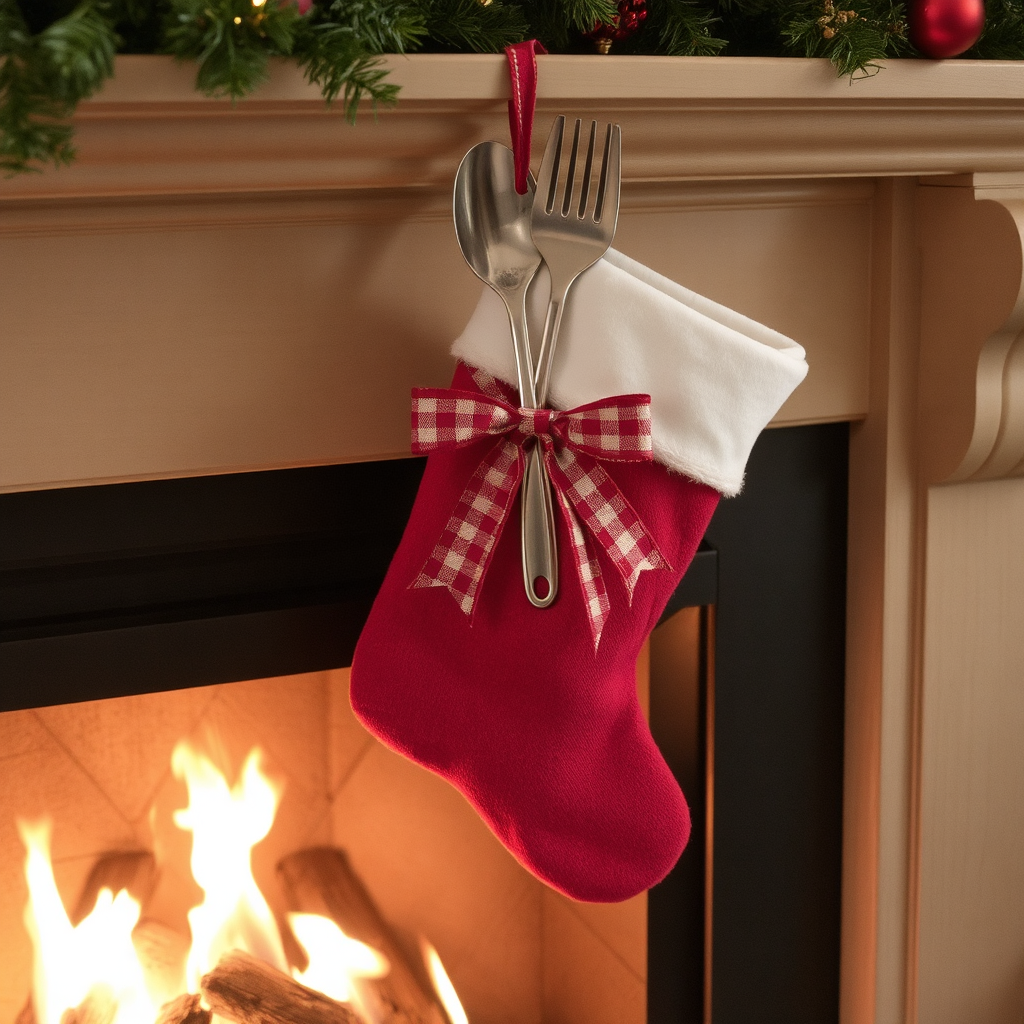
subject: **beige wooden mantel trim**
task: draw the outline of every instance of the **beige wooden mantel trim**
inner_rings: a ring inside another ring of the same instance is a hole
[[[789,177],[927,175],[1020,170],[1019,140],[1024,134],[1024,65],[1013,62],[893,62],[874,77],[853,81],[838,78],[827,60],[788,59],[553,56],[540,58],[538,121],[542,126],[556,112],[630,119],[630,134],[624,142],[624,176],[630,182]],[[464,150],[484,138],[507,138],[505,58],[491,55],[410,55],[384,58],[402,93],[397,108],[362,112],[356,125],[347,124],[339,107],[328,108],[294,65],[275,64],[269,83],[254,97],[238,103],[208,99],[194,92],[192,67],[161,56],[118,57],[115,78],[77,114],[79,159],[70,169],[0,181],[0,210],[8,203],[74,198],[228,195],[403,189],[447,190]]]
[[[918,390],[917,582],[915,700],[909,901],[910,952],[907,1020],[919,1024],[945,1024],[967,1019],[1013,1024],[1024,1010],[1024,985],[1020,978],[1024,873],[1020,867],[1020,809],[1024,795],[1024,766],[1017,741],[1024,723],[1020,681],[1024,670],[1024,537],[1024,410],[1024,173],[982,172],[919,182],[916,207],[920,262],[920,372]]]
[[[875,201],[869,410],[865,420],[851,426],[848,527],[843,886],[841,1024],[916,1024],[916,878],[914,869],[917,817],[914,803],[918,758],[913,746],[918,692],[916,619],[920,573],[917,538],[921,527],[916,481],[918,355],[919,321],[917,299],[918,256],[915,241],[915,182],[897,178],[881,184]]]
[[[1024,100],[1020,71],[1024,62],[951,60],[939,62],[909,60],[881,62],[882,73],[851,81],[839,77],[825,59],[563,55],[539,55],[538,96],[540,100],[621,98],[641,101],[684,100],[881,100],[976,102],[980,100]],[[449,100],[506,101],[510,96],[505,57],[487,54],[413,54],[382,57],[392,82],[402,87],[401,102]],[[181,102],[183,89],[192,90],[194,68],[168,57],[118,56],[117,75],[100,96],[87,103],[86,110],[106,103]],[[282,61],[258,95],[261,100],[321,102],[318,88],[307,84],[300,73]],[[214,105],[219,102],[194,94],[198,104]]]
[[[922,297],[922,406],[925,474],[929,483],[1002,478],[1024,474],[1024,202],[1024,174],[977,174],[926,183],[919,193],[919,221],[923,258]]]
[[[265,90],[238,105],[204,98],[193,90],[194,69],[165,57],[118,57],[115,79],[76,115],[78,158],[70,168],[0,180],[0,296],[9,310],[0,355],[0,492],[407,456],[409,387],[444,383],[451,371],[448,352],[481,288],[457,253],[450,224],[451,186],[459,158],[478,140],[508,138],[504,57],[426,55],[388,58],[404,96],[396,110],[362,112],[355,127],[323,102],[294,66],[278,62]],[[874,178],[849,171],[813,175],[811,158],[799,173],[788,173],[808,152],[785,133],[793,109],[805,117],[806,143],[821,147],[830,116],[822,105],[847,104],[857,86],[838,82],[827,62],[811,61],[726,62],[552,56],[543,61],[538,133],[556,110],[582,106],[597,117],[621,117],[626,143],[618,247],[676,280],[793,336],[810,351],[814,372],[775,418],[785,424],[857,419],[866,413],[868,256]],[[846,269],[827,284],[828,303],[791,301],[829,259],[836,230],[847,235]],[[878,155],[884,105],[914,103],[943,89],[906,81],[900,100],[856,101],[873,125],[865,137]],[[52,266],[58,252],[66,271],[56,300],[35,266]],[[1001,84],[974,85],[998,104],[1020,105]],[[649,71],[653,85],[647,99],[638,83]]]

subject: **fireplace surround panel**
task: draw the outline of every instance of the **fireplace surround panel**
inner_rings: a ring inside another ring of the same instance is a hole
[[[1024,268],[1024,107],[1018,62],[901,61],[863,82],[838,81],[827,62],[801,60],[628,58],[540,57],[538,125],[558,112],[588,114],[623,124],[625,177],[619,247],[662,273],[793,336],[807,348],[811,375],[777,417],[776,425],[849,421],[848,542],[840,1018],[843,1024],[1013,1022],[1023,1014],[1024,871],[1019,856],[1024,763],[1013,740],[1024,727],[1019,695],[1024,577],[1018,570],[1023,447],[1020,298]],[[408,387],[448,382],[448,347],[474,303],[478,287],[460,262],[448,222],[450,185],[459,157],[477,140],[506,138],[507,73],[498,56],[421,55],[387,60],[404,93],[400,106],[349,128],[338,111],[327,111],[292,69],[277,67],[264,93],[237,107],[195,96],[189,69],[157,56],[120,58],[115,80],[78,114],[80,159],[72,169],[0,182],[0,489],[15,492],[392,458],[406,454]],[[5,766],[31,756],[32,742],[58,742],[42,725],[46,710],[2,720]],[[61,875],[72,888],[85,865],[65,859]],[[65,268],[60,290],[51,285],[56,265]]]

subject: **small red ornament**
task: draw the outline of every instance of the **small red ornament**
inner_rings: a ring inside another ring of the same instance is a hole
[[[910,42],[925,56],[935,59],[950,58],[962,53],[968,49],[978,40],[984,27],[985,15],[984,0],[912,0],[908,13]]]
[[[592,31],[584,35],[593,41],[599,53],[608,53],[613,42],[623,40],[634,34],[641,26],[647,16],[647,0],[619,0],[617,7],[618,13],[611,23],[598,23]]]

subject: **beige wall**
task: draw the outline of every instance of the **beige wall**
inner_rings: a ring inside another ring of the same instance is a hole
[[[1018,1024],[1024,1016],[1024,536],[1024,478],[932,488],[928,493],[928,567],[926,583],[922,734],[920,1020],[924,1024]]]
[[[451,227],[449,191],[432,191],[414,200],[369,203],[355,196],[271,198],[227,203],[201,198],[179,204],[90,205],[86,211],[47,207],[26,220],[0,218],[0,305],[5,311],[0,350],[0,491],[364,460],[409,454],[408,397],[412,386],[442,386],[451,378],[450,346],[468,319],[483,286],[464,264]],[[813,372],[775,418],[779,424],[863,416],[866,409],[871,182],[806,182],[678,184],[671,189],[625,185],[617,244],[623,251],[682,283],[792,336],[806,347]],[[844,236],[845,270],[821,283],[828,302],[804,302],[804,292],[829,262],[837,231]],[[53,267],[60,265],[60,289],[52,288]]]

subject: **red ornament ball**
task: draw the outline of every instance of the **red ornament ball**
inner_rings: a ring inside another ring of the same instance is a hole
[[[985,17],[984,0],[912,0],[908,13],[910,42],[925,56],[935,59],[950,58],[962,53],[968,49],[978,40],[984,27]]]
[[[607,53],[613,41],[621,41],[631,36],[641,27],[647,16],[647,0],[619,0],[617,7],[618,13],[611,23],[598,23],[592,31],[585,34],[587,38],[592,39],[601,52]]]

